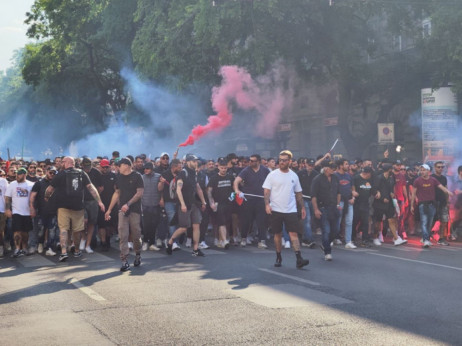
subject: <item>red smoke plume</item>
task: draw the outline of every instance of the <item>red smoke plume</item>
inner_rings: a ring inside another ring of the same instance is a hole
[[[244,110],[249,110],[256,109],[263,118],[258,124],[256,130],[256,134],[264,137],[271,138],[279,121],[281,112],[284,107],[284,96],[281,88],[273,85],[280,84],[278,80],[274,80],[274,76],[279,79],[279,74],[272,71],[273,77],[262,77],[257,83],[253,81],[250,75],[245,69],[235,66],[225,66],[220,69],[220,74],[223,78],[221,86],[212,88],[212,107],[216,111],[216,115],[210,115],[206,125],[199,125],[195,126],[185,142],[180,145],[181,147],[191,145],[197,140],[212,131],[219,132],[230,125],[233,116],[230,109],[230,103],[232,102],[238,107]]]

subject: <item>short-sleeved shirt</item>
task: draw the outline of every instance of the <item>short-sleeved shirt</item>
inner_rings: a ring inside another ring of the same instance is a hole
[[[421,177],[419,177],[415,180],[413,185],[417,190],[416,195],[419,203],[424,202],[428,202],[435,201],[436,195],[436,188],[441,184],[436,179],[430,176],[428,180]]]
[[[166,180],[166,183],[164,183],[164,187],[162,192],[163,196],[164,202],[174,202],[174,201],[170,196],[169,187],[171,182],[174,178],[174,176],[170,169],[165,171],[160,175]]]
[[[98,189],[103,186],[102,177],[102,175],[100,171],[93,167],[92,167],[90,171],[87,173],[89,177],[92,184]],[[94,200],[94,198],[88,190],[89,189],[84,189],[84,200],[86,201],[90,201]]]
[[[192,170],[187,167],[184,167],[177,176],[176,179],[177,181],[181,180],[183,181],[182,194],[184,202],[188,210],[189,210],[196,201],[197,183],[197,175],[195,170]]]
[[[5,195],[8,184],[7,180],[4,178],[0,178],[0,213],[4,213],[5,211]]]
[[[347,172],[346,172],[342,174],[338,172],[333,173],[336,175],[339,181],[339,189],[341,196],[342,200],[350,200],[352,197],[352,179],[351,175]]]
[[[219,174],[216,174],[210,177],[208,184],[207,188],[208,187],[212,188],[212,196],[215,202],[222,204],[229,204],[231,203],[229,199],[230,196],[233,191],[233,186],[234,178],[232,174],[227,173],[224,177]]]
[[[386,210],[390,209],[390,204],[392,200],[391,194],[394,194],[394,179],[392,173],[387,179],[383,173],[382,173],[374,178],[372,187],[371,191],[372,195],[376,195],[377,192],[380,192],[380,199],[374,199],[373,206],[375,209]],[[384,202],[386,198],[389,202]]]
[[[35,183],[32,189],[32,192],[36,192],[37,194],[35,199],[35,203],[38,210],[38,214],[43,216],[44,215],[56,214],[56,194],[54,194],[45,202],[45,192],[48,187],[51,183],[51,181],[45,178]]]
[[[12,198],[12,214],[18,214],[24,216],[30,216],[29,200],[32,188],[34,183],[26,180],[23,182],[19,183],[16,181],[14,181],[9,184],[5,194],[5,196]]]
[[[243,185],[240,190],[245,194],[251,194],[263,197],[263,188],[262,186],[266,178],[270,171],[267,167],[260,165],[259,170],[255,172],[250,166],[245,168],[239,173],[239,177],[243,180]],[[254,199],[259,197],[246,196],[247,199]]]
[[[438,201],[439,202],[441,206],[443,206],[447,204],[447,197],[445,193],[445,192],[440,189],[436,189],[436,201]],[[439,175],[433,174],[431,176],[436,179],[439,183],[445,187],[447,187],[448,183],[448,182],[447,178],[443,175]]]
[[[106,208],[108,207],[110,203],[115,190],[116,177],[116,173],[110,172],[109,173],[101,175],[103,190],[100,194],[101,199]]]
[[[395,198],[399,201],[404,201],[405,199],[403,188],[404,187],[406,186],[406,178],[405,174],[400,172],[401,173],[395,174],[394,175],[395,181],[395,185],[394,190]]]
[[[88,176],[84,171],[78,170],[74,168],[71,168],[60,171],[52,180],[50,185],[55,188],[56,198],[56,204],[57,208],[63,208],[73,210],[80,210],[84,209],[84,190],[86,189],[87,185],[91,184],[90,180]],[[80,172],[82,180],[82,187],[81,196],[68,196],[66,192],[66,172]]]
[[[355,205],[362,207],[370,206],[369,205],[369,198],[371,194],[371,187],[372,189],[371,179],[365,179],[359,174],[360,175],[355,175],[353,179],[353,186],[355,187],[355,191],[360,195],[355,199]]]
[[[138,188],[144,188],[143,180],[141,174],[133,170],[129,175],[117,174],[116,187],[119,191],[119,207],[121,207],[131,200],[136,193]],[[141,213],[141,198],[139,200],[129,206],[130,212]]]
[[[302,194],[306,196],[310,196],[311,194],[311,185],[313,180],[319,173],[319,172],[313,169],[310,173],[305,169],[301,170],[300,169],[297,173],[302,189]]]
[[[311,190],[311,197],[317,199],[317,204],[318,208],[335,206],[337,203],[337,195],[340,193],[339,188],[339,182],[337,176],[334,174],[331,175],[331,180],[329,180],[325,174],[318,174],[313,180]]]
[[[283,172],[279,169],[277,169],[268,174],[262,186],[263,188],[271,191],[270,198],[270,206],[273,211],[283,213],[293,213],[297,212],[295,193],[302,192],[302,188],[297,174],[291,170],[287,172]]]

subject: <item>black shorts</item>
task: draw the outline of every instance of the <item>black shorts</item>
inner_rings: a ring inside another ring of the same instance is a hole
[[[215,212],[211,211],[213,225],[222,226],[227,225],[231,223],[231,205],[228,203],[218,203],[217,211]]]
[[[373,215],[373,220],[377,222],[379,222],[383,220],[385,214],[385,219],[389,219],[394,217],[396,213],[395,209],[391,201],[390,204],[391,206],[387,209],[382,209],[374,208]]]
[[[106,221],[105,218],[105,213],[104,213],[99,209],[98,213],[97,224],[99,228],[116,227],[118,223],[118,212],[117,208],[114,208],[111,213],[110,216],[111,216],[110,220]]]
[[[16,232],[29,232],[33,230],[33,227],[32,220],[31,216],[25,216],[17,214],[13,214],[12,221],[13,231]]]
[[[287,232],[295,232],[303,236],[303,230],[304,230],[302,221],[299,217],[297,212],[293,213],[283,213],[272,211],[270,217],[271,233],[276,234],[282,233],[283,228],[283,224],[284,224]]]

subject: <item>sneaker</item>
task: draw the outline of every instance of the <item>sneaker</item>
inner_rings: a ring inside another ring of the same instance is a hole
[[[12,248],[10,243],[8,241],[5,245],[5,251],[7,252],[12,251]]]
[[[394,241],[394,246],[398,246],[404,244],[408,243],[407,242],[407,240],[405,240],[398,236],[399,237],[395,240]]]
[[[225,240],[224,243],[224,247],[227,251],[229,249],[230,245],[229,241],[227,240]]]
[[[207,249],[210,247],[205,243],[207,242],[203,241],[199,244],[199,248],[202,249]]]
[[[371,246],[370,242],[366,241],[360,241],[362,242],[358,245],[361,247],[366,248],[370,248]]]
[[[76,245],[72,244],[69,249],[70,252],[73,253],[75,252],[75,246]]]
[[[384,242],[383,235],[383,234],[381,231],[379,234],[379,238],[378,238],[382,244]]]
[[[141,257],[138,253],[135,257],[135,259],[133,264],[136,268],[137,267],[141,264]]]
[[[130,266],[128,262],[127,261],[123,263],[120,269],[121,272],[125,272],[130,270]]]
[[[85,252],[91,254],[95,252],[90,248],[92,247],[88,246],[85,248]]]
[[[353,242],[348,242],[345,246],[346,249],[355,249],[357,248]]]
[[[437,243],[439,245],[445,246],[449,246],[449,244],[444,238],[440,238]]]
[[[284,248],[286,249],[290,249],[291,247],[290,241],[285,241]]]
[[[433,245],[429,240],[425,240],[423,244],[424,249],[425,248],[428,248]]]
[[[216,237],[214,240],[214,245],[216,248],[219,244],[219,241]]]
[[[424,239],[422,237],[420,240],[421,245],[422,244],[424,244]]]
[[[192,256],[197,257],[203,257],[205,256],[203,252],[199,249],[197,250],[193,250],[192,255]]]
[[[247,237],[246,241],[247,245],[251,245],[253,240],[253,237]]]
[[[56,254],[51,248],[51,247],[46,251],[45,255],[48,256],[55,256]]]
[[[306,241],[302,241],[302,244],[301,244],[303,247],[314,248],[316,244],[315,243],[315,242]]]
[[[402,238],[404,239],[408,239],[407,234],[406,232],[402,232]]]
[[[225,246],[223,241],[218,241],[216,247],[220,248],[224,248]]]
[[[21,250],[24,251],[26,255],[31,256],[29,255],[34,255],[36,251],[36,247],[34,246],[32,246],[28,249],[27,254],[25,250]]]
[[[339,239],[334,239],[334,242],[333,240],[334,245],[343,245],[342,241]]]
[[[56,246],[57,252],[61,252],[61,247],[60,243],[57,243]]]
[[[451,238],[450,236],[451,241],[456,241],[457,239],[457,235],[455,234],[451,234]]]
[[[37,250],[39,254],[42,254],[44,250],[43,244],[41,243],[38,244],[38,248]]]
[[[308,259],[298,258],[296,264],[296,268],[300,269],[309,264],[309,260]]]
[[[241,245],[240,243],[241,247],[246,247],[247,243],[246,239],[245,238],[241,240]]]
[[[258,243],[258,248],[261,249],[267,249],[267,246],[265,241],[263,240]]]
[[[185,244],[186,248],[191,248],[192,244],[192,240],[191,238],[187,238],[186,242]]]
[[[238,246],[241,241],[242,240],[238,237],[234,237],[234,246]]]
[[[133,242],[128,242],[128,246],[130,251],[134,250],[133,249]]]
[[[381,239],[376,238],[373,240],[373,244],[376,246],[381,246],[382,244],[380,240]]]
[[[21,251],[17,249],[16,248],[11,256],[12,258],[16,258],[20,257]]]
[[[178,251],[182,249],[181,248],[175,241],[172,246],[172,250],[174,251]]]
[[[166,252],[168,255],[172,255],[172,251],[173,245],[172,245],[168,243],[167,242]],[[175,244],[174,242],[173,244]]]
[[[63,254],[60,254],[58,260],[60,262],[65,262],[68,258],[69,257],[67,253]]]
[[[77,251],[79,252],[74,252],[73,256],[76,258],[78,258],[82,256],[82,251]]]
[[[2,246],[0,246],[0,257],[3,257],[4,255],[4,247]]]
[[[332,261],[332,255],[330,254],[326,254],[325,257],[325,261]]]
[[[157,239],[156,241],[156,245],[158,248],[162,248],[162,240],[161,239]]]
[[[150,246],[149,245],[149,250],[152,251],[160,251],[160,248],[153,244]]]
[[[142,251],[147,251],[148,249],[148,243],[144,242],[142,246]]]
[[[82,239],[81,239],[79,247],[79,250],[82,251],[85,249],[86,240]]]

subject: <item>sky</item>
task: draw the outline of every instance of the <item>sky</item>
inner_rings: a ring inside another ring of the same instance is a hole
[[[25,18],[25,13],[30,10],[30,9],[35,0],[0,0],[0,71],[4,71],[12,65],[10,60],[13,56],[13,52],[18,49],[23,47],[29,40],[26,36],[27,27],[24,23]]]

